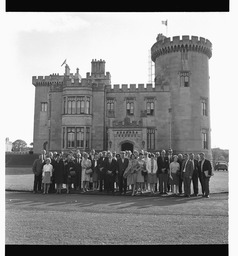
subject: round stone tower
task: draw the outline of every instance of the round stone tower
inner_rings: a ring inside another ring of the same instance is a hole
[[[203,151],[207,157],[211,159],[210,113],[209,88],[209,66],[208,61],[212,55],[212,45],[210,41],[204,38],[195,36],[182,36],[182,40],[178,35],[170,39],[159,33],[157,37],[157,42],[151,47],[151,56],[152,60],[155,64],[155,86],[160,86],[169,85],[170,91],[170,105],[167,107],[170,114],[170,121],[168,127],[170,131],[170,145],[174,151],[183,153],[188,152],[192,152],[196,154]]]

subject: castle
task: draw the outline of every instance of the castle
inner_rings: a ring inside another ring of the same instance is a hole
[[[210,41],[204,38],[195,36],[175,36],[171,39],[159,33],[154,44],[151,48],[151,58],[155,65],[155,84],[132,84],[112,85],[110,72],[105,72],[105,60],[91,60],[91,72],[86,73],[86,78],[81,78],[78,68],[75,74],[70,73],[69,65],[65,64],[65,75],[53,74],[46,76],[32,76],[32,82],[35,87],[34,138],[34,152],[38,153],[44,148],[51,151],[70,151],[78,148],[82,151],[88,151],[93,147],[96,151],[109,150],[119,152],[123,150],[143,149],[152,152],[170,148],[177,152],[195,152],[193,153],[204,152],[211,159],[210,113],[209,100],[209,68],[208,61],[212,54],[212,45]]]

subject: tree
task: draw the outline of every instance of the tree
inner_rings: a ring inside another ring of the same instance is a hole
[[[26,147],[27,145],[27,143],[23,140],[17,139],[19,140],[14,141],[12,144],[12,151],[19,152],[23,151]]]

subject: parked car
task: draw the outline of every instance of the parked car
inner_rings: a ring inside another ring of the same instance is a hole
[[[227,162],[224,161],[220,161],[216,163],[215,166],[215,170],[220,171],[218,170],[228,171],[228,166]]]

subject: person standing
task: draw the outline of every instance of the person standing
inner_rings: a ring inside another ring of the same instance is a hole
[[[184,183],[184,196],[186,197],[190,197],[191,193],[191,183],[193,172],[193,166],[192,162],[189,158],[188,154],[185,154],[185,159],[183,169],[183,175],[184,179],[183,177]]]
[[[140,166],[140,168],[137,173],[136,182],[136,189],[137,193],[142,193],[142,191],[144,183],[144,177],[143,173],[146,168],[145,162],[143,158],[143,154],[141,151],[139,154],[138,163]]]
[[[145,193],[148,189],[148,181],[147,183],[148,178],[148,174],[146,168],[145,168],[142,174],[144,177],[144,185],[143,190]],[[148,153],[146,150],[144,153],[143,159],[145,163],[145,167],[148,160],[149,161]]]
[[[49,152],[49,157],[51,161],[51,165],[53,166],[53,171],[51,179],[51,181],[49,189],[49,193],[55,193],[55,176],[54,171],[55,165],[55,161],[53,152]]]
[[[170,163],[170,169],[169,174],[170,180],[171,190],[173,194],[178,195],[178,191],[179,179],[180,165],[178,162],[178,157],[179,156],[175,155],[173,157],[173,162]]]
[[[198,161],[194,158],[194,154],[192,152],[191,154],[190,152],[189,157],[192,162],[193,166],[193,173],[192,177],[193,191],[194,192],[193,196],[198,196]]]
[[[55,178],[56,188],[56,192],[57,194],[61,194],[62,186],[64,179],[64,164],[62,159],[61,159],[59,154],[56,155],[55,166],[54,172]]]
[[[51,183],[51,179],[53,171],[53,166],[51,164],[51,160],[50,158],[46,158],[45,162],[47,163],[45,165],[44,163],[42,175],[43,190],[43,194],[48,194],[50,185]]]
[[[179,163],[180,167],[178,174],[178,185],[179,195],[181,195],[183,191],[182,188],[183,184],[182,171],[182,167],[184,159],[183,160],[183,156],[180,152],[180,154],[178,154],[178,158],[177,162]]]
[[[162,194],[167,194],[167,188],[168,178],[169,162],[168,158],[165,155],[165,150],[162,150],[161,152],[161,156],[157,158],[158,171],[157,171],[159,178],[159,186],[160,190],[159,193]]]
[[[146,166],[147,171],[148,175],[148,182],[150,185],[150,190],[151,194],[154,194],[155,190],[155,184],[157,181],[157,168],[158,170],[157,161],[155,159],[155,155],[152,153],[150,156],[150,160],[147,161]]]
[[[210,181],[210,177],[212,176],[212,167],[211,163],[207,158],[206,160],[205,155],[203,152],[199,154],[201,159],[199,163],[199,167],[201,175],[201,178],[203,186],[203,192],[204,192],[203,196],[207,198],[209,198],[210,190],[209,183]]]
[[[66,186],[67,194],[69,194],[72,188],[72,184],[74,184],[74,190],[76,190],[75,184],[76,180],[76,175],[75,164],[73,160],[73,157],[70,153],[67,158],[67,162],[66,167],[65,165],[67,175]]]
[[[44,155],[40,154],[38,159],[35,160],[33,164],[32,170],[34,174],[34,180],[33,189],[33,193],[41,192],[42,180],[42,171],[44,160],[43,161],[43,156]]]
[[[173,150],[170,148],[168,151],[168,155],[167,156],[169,164],[169,167],[170,165],[173,161]],[[171,190],[171,188],[170,183],[168,178],[167,188],[169,193]]]
[[[125,157],[125,151],[121,151],[121,156],[118,161],[117,164],[118,162],[118,174],[119,190],[119,194],[126,194],[127,186],[127,179],[123,177],[123,175],[125,171],[128,166],[129,162],[128,158]]]
[[[117,168],[117,164],[116,160],[112,157],[112,153],[110,152],[108,152],[107,155],[107,159],[105,165],[106,172],[105,175],[106,191],[107,193],[112,192],[113,196],[114,194],[114,187],[115,179]]]
[[[132,188],[132,196],[136,195],[135,194],[136,179],[137,175],[137,171],[140,167],[137,160],[136,159],[134,154],[132,152],[129,162],[128,166],[124,173],[123,177],[126,178],[127,178],[127,186],[131,186]]]
[[[98,173],[99,175],[98,161],[99,157],[98,154],[95,154],[94,159],[92,161],[92,168],[93,172],[92,176],[93,180],[93,191],[97,190],[98,184]]]
[[[88,191],[89,187],[90,177],[90,173],[92,173],[92,168],[91,170],[92,165],[91,160],[87,158],[89,157],[88,153],[84,152],[83,154],[83,158],[81,162],[82,172],[83,189],[83,193],[84,192]]]
[[[76,178],[76,189],[80,191],[81,191],[82,187],[82,186],[81,182],[82,184],[81,178],[82,172],[81,161],[82,161],[80,152],[77,152],[75,156],[75,161],[74,159],[75,164]]]
[[[106,190],[105,183],[105,171],[106,173],[105,167],[107,156],[106,157],[107,152],[105,151],[103,151],[101,156],[98,161],[99,173],[99,192],[105,191]]]
[[[157,192],[158,189],[157,187],[158,187],[158,184],[159,184],[159,179],[158,176],[157,176],[157,180],[155,184],[155,192]],[[157,160],[160,155],[160,152],[159,151],[155,153],[155,159],[157,163]],[[158,175],[156,174],[156,175]]]

